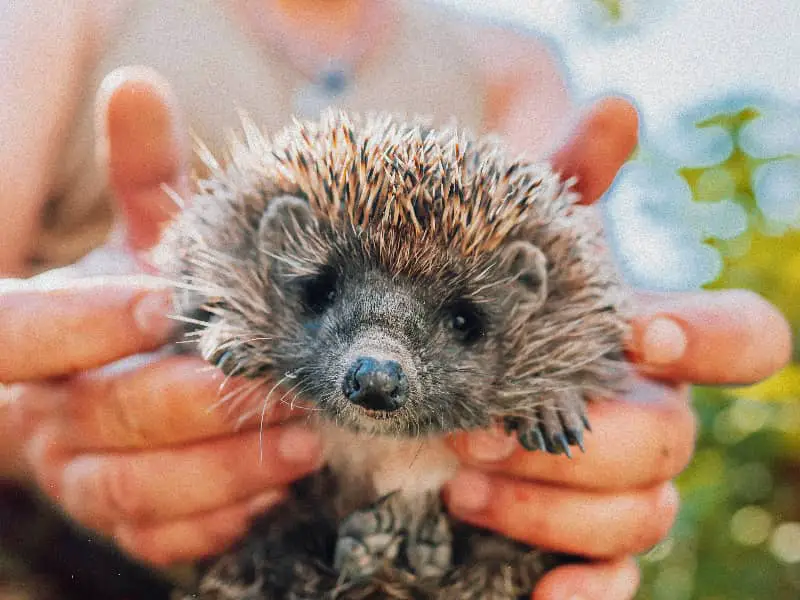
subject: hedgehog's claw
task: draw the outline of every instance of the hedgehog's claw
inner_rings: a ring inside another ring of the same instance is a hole
[[[584,427],[587,431],[591,432],[592,430],[591,424],[589,420],[587,415],[585,413],[581,412],[580,416]]]
[[[555,436],[555,441],[557,441],[560,448],[560,453],[564,453],[568,458],[572,457],[569,445],[568,439],[564,433],[560,433]]]
[[[452,561],[452,535],[447,514],[441,510],[431,510],[427,516],[420,520],[416,527],[411,528],[408,532],[408,540],[405,548],[409,565],[418,576],[426,578],[441,578],[450,569]]]
[[[588,422],[583,412],[582,406],[574,406],[569,409],[563,410],[560,414],[560,423],[564,434],[570,445],[575,445],[585,452],[583,441],[583,432]]]
[[[547,449],[547,444],[544,436],[541,430],[537,425],[529,428],[517,429],[517,434],[519,442],[526,450],[533,451],[537,450],[546,451]]]
[[[585,449],[583,441],[583,431],[578,429],[566,428],[565,426],[565,434],[568,441],[570,445],[578,446],[582,452],[585,452]]]
[[[386,564],[393,564],[399,554],[403,536],[401,529],[404,524],[395,514],[393,495],[390,494],[378,500],[374,505],[353,512],[340,525],[334,555],[334,567],[349,579],[361,579],[369,576]]]
[[[585,453],[584,438],[584,431],[592,431],[584,409],[584,400],[576,395],[550,400],[539,407],[535,416],[527,418],[508,418],[504,420],[504,427],[507,433],[516,433],[519,442],[526,450],[533,451],[538,450],[557,455],[563,454],[570,458],[572,457],[571,446],[575,446]]]
[[[217,367],[221,370],[226,374],[229,374],[231,370],[230,362],[233,357],[233,352],[229,351],[226,351],[213,361]]]

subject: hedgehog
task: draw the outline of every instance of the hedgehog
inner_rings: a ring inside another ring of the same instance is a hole
[[[549,164],[511,155],[497,138],[473,135],[455,125],[437,128],[419,119],[406,120],[383,114],[361,116],[329,111],[316,121],[296,121],[270,138],[247,118],[222,159],[199,147],[208,174],[197,178],[192,200],[166,232],[158,252],[162,271],[174,282],[176,310],[194,349],[228,376],[245,378],[264,391],[236,408],[243,418],[264,413],[280,403],[306,407],[309,423],[323,436],[325,464],[320,471],[293,484],[287,499],[255,520],[247,537],[205,566],[198,585],[189,597],[207,600],[393,599],[512,600],[528,598],[544,571],[576,558],[552,554],[450,518],[439,493],[458,465],[445,439],[452,433],[499,427],[528,450],[571,456],[591,429],[586,410],[588,399],[605,398],[619,390],[627,371],[622,348],[627,329],[625,296],[594,214],[579,203],[573,179],[563,180]]]

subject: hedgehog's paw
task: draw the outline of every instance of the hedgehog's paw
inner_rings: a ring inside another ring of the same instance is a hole
[[[592,431],[585,409],[585,399],[574,393],[568,393],[546,399],[538,406],[534,415],[528,418],[513,417],[504,419],[506,431],[516,433],[521,445],[528,450],[541,450],[553,454],[564,454],[571,458],[570,446],[576,446],[584,451],[583,438],[584,430]]]
[[[446,514],[437,503],[436,510],[431,510],[409,533],[406,553],[409,565],[420,578],[440,578],[451,568],[452,550],[452,537],[449,520]]]
[[[372,506],[354,512],[343,521],[339,528],[334,557],[334,567],[347,579],[356,580],[370,576],[382,567],[395,564],[404,536],[404,520],[397,515],[392,496],[388,495],[380,500]]]

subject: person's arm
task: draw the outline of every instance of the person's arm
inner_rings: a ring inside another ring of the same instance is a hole
[[[480,27],[465,25],[465,33],[472,42],[476,60],[486,84],[487,96],[483,126],[484,130],[500,134],[512,149],[536,159],[541,158],[554,147],[566,130],[566,126],[574,108],[568,89],[565,71],[557,55],[545,40],[524,32],[496,26]]]
[[[70,119],[80,97],[83,77],[91,65],[115,15],[119,15],[124,0],[96,3],[87,1],[57,2],[50,0],[29,0],[0,3],[0,145],[0,221],[2,228],[0,239],[0,276],[26,275],[25,259],[37,234],[39,217],[53,181],[55,165],[69,129]]]

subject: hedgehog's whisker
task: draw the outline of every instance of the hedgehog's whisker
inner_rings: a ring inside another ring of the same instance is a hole
[[[259,463],[263,462],[263,435],[265,415],[270,402],[271,397],[274,392],[284,381],[297,377],[296,371],[285,374],[274,386],[273,386],[265,397],[262,404],[262,408],[260,416],[259,435]]]
[[[306,394],[311,389],[307,387],[302,387],[302,384],[298,384],[296,385],[301,386],[300,389],[295,392],[293,397],[289,404],[290,408],[294,409],[295,407],[294,402],[298,396],[302,396]],[[300,406],[299,408],[304,411],[312,413],[321,411],[322,409],[318,407]],[[285,405],[285,394],[281,400]],[[289,390],[294,391],[297,386],[295,386]]]
[[[199,326],[206,328],[210,324],[206,321],[192,318],[184,315],[176,314],[168,314],[167,317],[173,320]]]
[[[230,391],[220,398],[210,409],[216,409],[223,406],[227,406],[226,415],[230,415],[233,410],[238,406],[243,398],[256,390],[263,382],[258,380],[254,380],[235,389]]]
[[[227,373],[223,380],[220,384],[218,388],[218,393],[221,394],[232,378],[234,378],[238,373],[242,372],[243,368],[243,364],[238,364]]]
[[[183,199],[173,187],[165,183],[160,184],[160,188],[175,205],[178,209],[183,210],[185,207],[185,203]]]
[[[286,402],[286,397],[290,394],[297,388],[303,384],[302,380],[295,384],[295,385],[288,389],[286,393],[279,399],[279,402],[285,405],[287,405],[293,410],[296,408],[294,402],[299,394],[294,394],[291,401]],[[320,410],[312,408],[301,406],[300,409],[305,410]]]
[[[250,383],[245,385],[240,389],[238,394],[235,394],[228,404],[226,413],[229,417],[234,411],[238,410],[243,400],[253,395],[264,383],[262,380],[255,379]]]
[[[243,345],[259,341],[270,341],[274,339],[273,337],[265,336],[261,336],[259,337],[254,337],[241,340],[238,341],[239,345]]]
[[[408,471],[410,472],[414,464],[419,457],[425,442],[424,440],[421,440],[417,446],[417,447],[410,463],[408,467]]]

